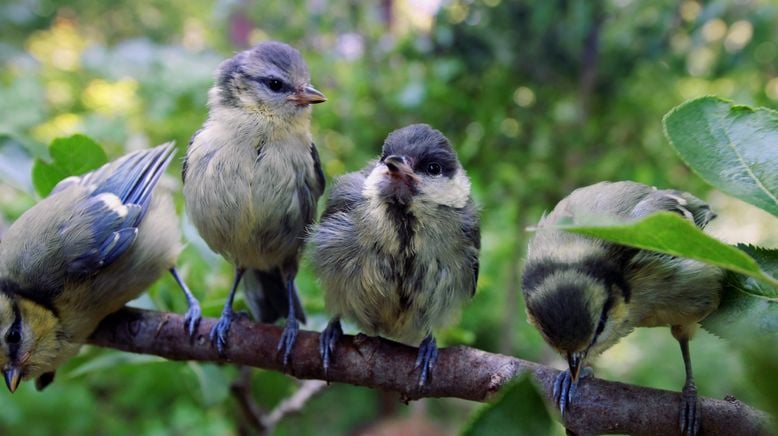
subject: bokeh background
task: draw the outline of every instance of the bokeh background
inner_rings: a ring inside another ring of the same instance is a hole
[[[83,132],[102,144],[111,156],[175,139],[182,154],[189,138],[206,117],[206,94],[219,61],[261,40],[277,39],[299,48],[310,66],[313,84],[330,98],[313,109],[313,129],[328,180],[359,168],[379,153],[383,138],[393,129],[412,122],[428,122],[448,135],[473,180],[474,195],[482,208],[483,246],[478,294],[455,325],[439,334],[442,345],[462,344],[565,367],[526,321],[519,285],[529,226],[573,188],[604,180],[630,179],[658,186],[682,188],[709,200],[720,214],[712,233],[725,240],[778,247],[775,220],[708,187],[675,156],[662,132],[661,116],[685,99],[713,93],[746,104],[778,108],[778,4],[769,0],[656,1],[608,0],[511,1],[507,0],[292,0],[272,2],[185,0],[2,0],[0,12],[0,217],[7,224],[37,200],[30,182],[30,168],[53,138]],[[27,382],[13,395],[0,392],[0,434],[249,434],[254,431],[229,389],[241,372],[235,367],[175,362],[88,347],[58,373],[56,383],[40,394]],[[333,385],[312,399],[300,413],[284,418],[275,434],[342,434],[415,429],[427,434],[451,434],[460,430],[477,404],[451,399],[423,400],[406,406],[394,395],[346,385]],[[650,329],[634,333],[596,361],[595,372],[600,377],[679,391],[684,381],[680,350],[667,329]],[[690,347],[700,394],[721,398],[729,394],[752,404],[760,404],[743,369],[748,365],[727,342],[702,331]],[[182,216],[187,245],[180,267],[208,316],[218,316],[231,279],[231,267],[209,250]],[[297,389],[297,381],[275,372],[249,371],[254,400],[268,411]],[[327,319],[319,286],[306,264],[297,282],[310,318],[306,328],[322,330]],[[171,278],[166,277],[134,305],[183,313],[185,304]],[[176,191],[181,212],[179,160],[165,182]]]

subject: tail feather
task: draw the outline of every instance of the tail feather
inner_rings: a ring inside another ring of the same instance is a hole
[[[272,271],[248,270],[242,280],[247,304],[253,317],[263,323],[273,323],[281,318],[286,318],[289,312],[287,291],[284,278],[279,268]],[[306,318],[295,286],[293,296],[293,301],[295,312],[295,316],[300,322],[305,323]]]

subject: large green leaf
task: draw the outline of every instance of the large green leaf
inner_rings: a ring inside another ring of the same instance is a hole
[[[46,162],[39,159],[35,160],[32,171],[33,184],[38,194],[44,197],[48,195],[57,183],[66,177],[83,174],[99,167],[107,162],[107,157],[101,146],[88,137],[81,134],[77,134],[66,138],[57,138],[50,144],[49,151],[52,162]]]
[[[560,226],[565,230],[630,246],[698,260],[749,276],[773,287],[778,287],[778,279],[764,271],[756,261],[742,250],[724,243],[704,233],[692,223],[677,214],[669,212],[658,212],[638,221],[622,224],[603,226]]]
[[[529,376],[524,375],[515,379],[502,389],[497,399],[477,410],[474,415],[472,420],[462,433],[463,436],[518,435],[546,435],[551,434],[552,424],[551,418],[541,395]]]
[[[748,276],[730,272],[726,277],[722,301],[718,309],[701,323],[704,328],[719,336],[734,340],[735,344],[742,343],[743,337],[751,337],[762,343],[767,340],[778,346],[778,287],[769,286]],[[778,275],[778,250],[770,250],[741,244],[737,246],[756,260],[764,271],[773,275]]]
[[[759,207],[778,217],[778,112],[763,108],[756,109],[731,103],[716,97],[703,97],[682,104],[667,114],[663,120],[666,135],[681,157],[693,170],[714,187]]]

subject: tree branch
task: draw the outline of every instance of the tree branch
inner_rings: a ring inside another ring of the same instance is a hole
[[[442,349],[428,385],[421,389],[417,387],[418,372],[413,370],[417,349],[383,339],[359,335],[341,337],[327,380],[399,392],[407,400],[425,397],[454,397],[476,401],[486,401],[505,383],[520,373],[531,372],[549,397],[558,370],[519,359],[461,346]],[[253,323],[245,319],[234,322],[230,331],[229,346],[223,357],[208,342],[208,333],[216,319],[203,319],[194,340],[190,340],[184,330],[183,317],[173,314],[125,308],[105,319],[88,341],[92,344],[131,352],[156,355],[172,360],[191,360],[233,363],[283,372],[283,363],[275,349],[283,329],[277,326]],[[566,427],[580,435],[615,433],[640,435],[645,434],[677,434],[681,398],[678,393],[630,385],[593,378],[578,386],[576,403],[566,417]],[[701,435],[767,435],[770,420],[767,415],[736,400],[722,400],[700,398],[703,417]],[[319,334],[301,330],[286,373],[301,379],[325,379],[319,356]]]

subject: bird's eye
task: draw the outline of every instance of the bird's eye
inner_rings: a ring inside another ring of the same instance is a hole
[[[21,336],[20,332],[16,330],[11,330],[13,331],[9,331],[6,335],[6,342],[10,344],[16,344],[20,342],[21,340]]]
[[[427,165],[427,173],[433,176],[437,176],[441,175],[442,171],[442,168],[440,164],[436,162],[432,162]]]
[[[269,89],[274,92],[279,92],[283,89],[284,85],[282,81],[278,79],[271,78],[266,81],[266,84]]]

